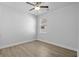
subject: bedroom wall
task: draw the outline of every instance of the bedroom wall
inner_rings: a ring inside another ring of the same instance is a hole
[[[47,26],[48,24],[47,33],[40,33],[40,30],[38,30],[38,40],[44,41],[49,43],[53,44],[66,48],[71,49],[76,51],[78,48],[77,47],[78,43],[77,45],[78,41],[78,37],[77,39],[78,33],[78,25],[77,14],[78,16],[77,12],[79,12],[77,9],[77,4],[72,4],[74,5],[67,6],[60,9],[55,10],[50,12],[46,14],[40,15],[38,21],[39,21],[38,25],[39,24],[38,28],[40,29],[40,19],[47,19],[48,23]]]
[[[78,25],[78,52],[77,53],[79,57],[79,3],[77,6],[77,13]]]
[[[0,3],[0,48],[3,48],[18,44],[24,42],[26,42],[31,41],[35,39],[36,31],[36,17],[33,15],[20,13],[19,10],[14,9],[9,7],[5,5],[1,5]]]

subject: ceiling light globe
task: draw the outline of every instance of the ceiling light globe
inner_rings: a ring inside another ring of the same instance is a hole
[[[36,10],[40,10],[40,7],[36,6],[35,9]]]

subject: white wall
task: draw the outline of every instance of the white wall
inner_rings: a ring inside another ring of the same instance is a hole
[[[78,57],[79,55],[79,3],[77,6],[77,13],[78,15],[77,14],[78,24]]]
[[[17,44],[21,42],[22,42],[26,41],[24,42],[30,41],[34,39],[35,39],[36,31],[36,19],[34,15],[20,13],[19,10],[17,12],[16,9],[13,9],[7,6],[3,5],[0,4],[0,48],[2,48],[12,45]]]
[[[78,31],[78,29],[77,25],[78,27],[77,23],[78,25],[77,20],[77,9],[76,5],[70,5],[72,6],[67,6],[63,8],[47,13],[49,14],[41,15],[39,18],[39,20],[44,18],[48,20],[48,30],[47,28],[48,32],[46,33],[39,33],[40,32],[38,29],[38,35],[39,40],[40,40],[52,43],[53,45],[53,43],[62,47],[74,50],[77,50],[77,37],[78,33],[77,35]]]

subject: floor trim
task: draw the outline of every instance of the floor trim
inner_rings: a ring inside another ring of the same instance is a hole
[[[67,46],[63,46],[63,45],[52,42],[44,39],[37,39],[40,41],[46,42],[50,44],[55,44],[53,45],[59,46],[63,48],[70,49],[68,50],[79,51],[77,49],[73,49],[73,48]]]
[[[50,44],[55,44],[53,45],[59,46],[63,48],[69,49],[70,50],[77,51],[79,50],[75,49],[65,46],[52,42],[42,39],[35,39],[33,40],[26,41],[15,43],[11,44],[3,46],[4,47],[0,47],[0,49],[7,48],[13,46],[14,46],[25,43],[36,40],[42,41]]]
[[[19,42],[7,45],[3,46],[4,47],[0,47],[0,49],[6,48],[14,46],[25,43],[30,42],[35,40],[29,40],[27,41]]]
[[[79,51],[77,51],[77,57],[79,57]]]

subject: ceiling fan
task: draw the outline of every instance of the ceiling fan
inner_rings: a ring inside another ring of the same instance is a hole
[[[37,11],[40,10],[42,8],[48,8],[48,6],[40,6],[42,2],[35,2],[34,4],[29,2],[25,2],[28,4],[33,6],[35,7],[31,9],[28,11],[37,10]]]

